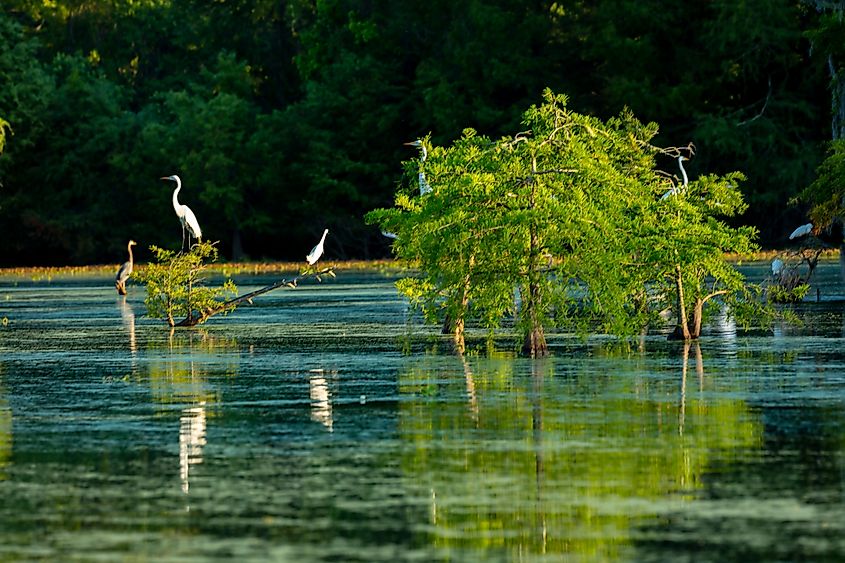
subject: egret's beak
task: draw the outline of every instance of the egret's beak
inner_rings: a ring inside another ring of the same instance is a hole
[[[404,145],[418,147],[420,146],[420,142],[418,141],[414,141],[410,142],[407,142],[403,143]]]
[[[168,177],[161,177],[160,180],[169,180],[172,178]]]

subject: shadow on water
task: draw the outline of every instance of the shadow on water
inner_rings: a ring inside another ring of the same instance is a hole
[[[551,335],[552,356],[539,361],[518,358],[477,337],[468,354],[458,355],[436,329],[418,326],[388,278],[364,274],[340,283],[277,294],[200,329],[171,331],[143,314],[142,295],[132,286],[127,300],[116,299],[111,284],[0,284],[8,326],[0,328],[0,559],[205,559],[343,561],[773,560],[845,558],[843,474],[844,322],[842,302],[803,303],[795,308],[805,325],[745,332],[724,315],[715,315],[699,344],[666,343],[662,335],[645,336],[641,350],[613,349],[602,337],[582,341],[565,334]]]

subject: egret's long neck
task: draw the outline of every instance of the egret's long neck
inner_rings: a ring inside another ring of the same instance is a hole
[[[425,161],[427,157],[427,150],[425,146],[424,145],[420,145],[421,151],[422,151],[421,162]]]
[[[325,229],[323,234],[321,238],[320,244],[323,244],[328,232],[328,229]]]
[[[178,201],[178,194],[181,188],[181,183],[178,179],[177,182],[177,186],[174,191],[172,197],[172,201],[174,209],[179,209],[180,205]]]
[[[128,246],[129,262],[132,263],[133,261],[133,255],[132,248],[132,244],[128,244]]]
[[[683,185],[687,187],[688,181],[688,177],[686,172],[682,163],[683,161],[682,157],[679,157],[678,161],[679,165],[683,178]]]

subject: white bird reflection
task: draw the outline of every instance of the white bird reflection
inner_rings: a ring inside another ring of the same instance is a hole
[[[311,419],[322,424],[331,432],[333,431],[333,424],[331,394],[325,377],[319,373],[312,373],[309,379],[309,386],[311,405]]]
[[[691,343],[686,341],[682,353],[682,368],[679,411],[679,435],[684,435],[687,386],[687,377],[690,349],[693,348],[695,353],[696,371],[698,382],[698,389],[699,393],[703,393],[704,379],[704,370],[702,352],[699,342]]]
[[[119,306],[123,325],[129,336],[129,348],[133,359],[137,352],[136,336],[135,331],[135,316],[132,307],[127,302],[125,298],[119,299]]]
[[[190,486],[190,466],[202,463],[203,459],[202,454],[203,448],[206,444],[206,415],[205,400],[195,407],[183,409],[180,419],[179,446],[180,456],[180,475],[182,492],[188,495]]]

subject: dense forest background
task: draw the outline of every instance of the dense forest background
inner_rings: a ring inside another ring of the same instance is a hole
[[[804,220],[805,209],[787,202],[811,182],[837,125],[831,110],[835,54],[843,49],[841,3],[800,0],[713,0],[705,2],[666,2],[662,0],[486,0],[407,2],[360,0],[3,0],[0,16],[0,116],[12,125],[0,163],[0,265],[105,263],[123,261],[127,239],[138,240],[141,261],[149,243],[177,248],[182,235],[170,202],[173,184],[157,178],[178,173],[185,183],[179,199],[193,208],[208,239],[221,241],[222,254],[231,259],[302,259],[327,226],[326,255],[332,258],[372,258],[388,255],[388,240],[362,221],[365,211],[390,204],[403,171],[401,162],[419,156],[403,143],[431,133],[433,143],[450,143],[467,126],[494,137],[519,131],[522,111],[539,102],[545,86],[569,96],[571,109],[606,118],[629,106],[641,120],[660,123],[659,146],[696,145],[695,157],[686,165],[691,176],[740,170],[749,177],[742,187],[751,208],[741,220],[760,229],[764,246],[783,246],[790,231]],[[665,170],[677,173],[673,160],[665,161]]]

